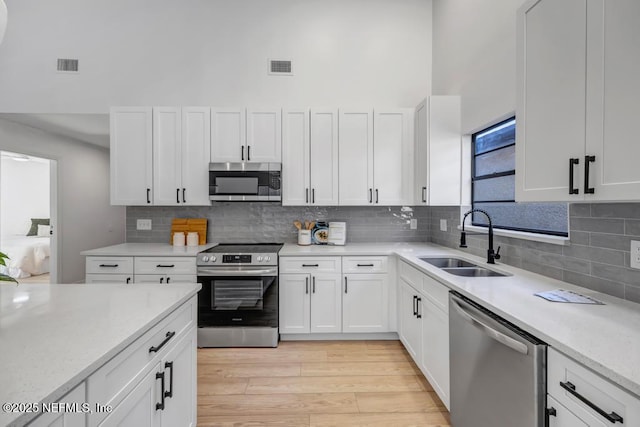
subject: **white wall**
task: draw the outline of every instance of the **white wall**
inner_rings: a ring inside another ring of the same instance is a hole
[[[8,29],[0,51],[0,112],[65,113],[106,113],[111,105],[316,106],[353,106],[372,105],[412,107],[431,92],[431,0],[55,0],[6,0],[9,13]],[[271,76],[267,74],[267,59],[293,59],[295,77]],[[74,76],[55,72],[56,58],[80,58],[80,73]]]
[[[31,225],[31,218],[49,218],[50,204],[50,170],[48,161],[34,160],[26,162],[17,161],[3,157],[0,166],[0,232],[1,236],[18,235],[26,235]]]
[[[106,149],[64,138],[5,120],[0,119],[0,150],[18,152],[57,160],[58,182],[58,233],[60,266],[59,275],[59,282],[63,283],[83,281],[85,263],[80,251],[125,242],[125,207],[112,207],[109,203],[109,155]]]
[[[458,0],[433,0],[433,94],[438,95],[462,95],[462,128],[464,133],[469,133],[516,112],[516,63],[515,52],[516,46],[515,33],[516,11],[526,0],[488,0],[480,1]]]

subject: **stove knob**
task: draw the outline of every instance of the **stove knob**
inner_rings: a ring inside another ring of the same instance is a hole
[[[210,260],[211,262],[215,262],[217,260],[216,256],[211,256]]]
[[[264,259],[263,258],[262,256],[258,256],[257,259],[258,262],[260,262]]]
[[[265,256],[264,260],[266,261],[264,262],[268,262],[272,259],[268,256]]]
[[[209,258],[209,257],[205,255],[205,256],[202,257],[202,261],[204,262],[208,262]]]

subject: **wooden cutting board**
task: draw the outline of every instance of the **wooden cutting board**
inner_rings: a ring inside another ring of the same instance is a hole
[[[182,232],[186,233],[190,232],[197,232],[199,239],[199,245],[203,245],[206,244],[207,232],[207,218],[173,218],[172,223],[170,237],[170,244],[173,244],[173,236],[174,232]]]

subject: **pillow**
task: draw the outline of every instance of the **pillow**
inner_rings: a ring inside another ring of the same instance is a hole
[[[48,218],[43,218],[45,219],[39,218],[32,218],[31,221],[31,226],[27,234],[27,236],[36,236],[38,231],[38,225],[50,225],[50,219]]]
[[[48,237],[50,236],[51,226],[49,225],[44,225],[40,224],[36,227],[38,228],[37,232],[37,236],[42,237]]]

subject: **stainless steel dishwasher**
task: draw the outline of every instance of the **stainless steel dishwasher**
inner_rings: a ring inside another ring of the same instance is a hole
[[[460,294],[452,292],[449,299],[451,419],[453,427],[543,427],[545,423],[546,377],[546,344]]]

